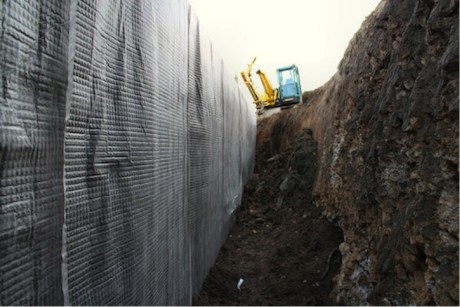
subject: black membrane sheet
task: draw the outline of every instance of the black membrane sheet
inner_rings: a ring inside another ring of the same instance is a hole
[[[2,25],[0,40],[1,74],[0,84],[0,155],[0,305],[190,305],[193,293],[198,291],[233,223],[235,210],[241,202],[243,186],[252,174],[255,152],[256,120],[252,105],[246,101],[186,0],[162,0],[150,1],[128,0],[99,1],[91,0],[15,0],[1,3]]]

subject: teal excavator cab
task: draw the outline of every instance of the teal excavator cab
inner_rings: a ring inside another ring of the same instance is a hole
[[[294,64],[290,66],[281,67],[277,69],[277,74],[279,86],[279,97],[277,98],[276,105],[280,107],[299,103],[301,100],[302,93],[298,67]]]

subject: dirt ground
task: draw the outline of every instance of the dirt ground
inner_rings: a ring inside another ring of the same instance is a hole
[[[267,159],[266,145],[258,138],[254,175],[245,187],[242,204],[238,211],[235,224],[230,233],[227,241],[221,249],[215,264],[211,269],[203,285],[201,293],[194,295],[193,305],[336,305],[329,297],[333,286],[333,279],[339,271],[341,263],[341,255],[337,248],[343,240],[343,234],[339,227],[322,218],[322,208],[316,206],[311,200],[317,165],[317,143],[313,139],[310,129],[304,129],[290,140],[290,145],[286,150]],[[291,194],[286,196],[280,210],[275,211],[280,185],[288,173],[289,167],[298,172],[299,182]],[[275,128],[270,138],[280,139]],[[244,279],[240,292],[237,288],[239,279]]]

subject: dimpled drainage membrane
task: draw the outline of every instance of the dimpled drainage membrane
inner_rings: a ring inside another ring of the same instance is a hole
[[[235,210],[241,202],[243,184],[251,177],[254,164],[256,121],[252,106],[245,101],[237,85],[199,24],[187,1],[84,0],[3,1],[1,6],[2,24],[0,55],[2,59],[1,81],[0,248],[1,305],[190,305],[192,293],[198,291],[233,223]]]

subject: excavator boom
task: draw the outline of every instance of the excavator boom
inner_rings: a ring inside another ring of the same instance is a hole
[[[265,93],[267,96],[268,97],[276,97],[276,90],[274,90],[265,72],[261,70],[258,70],[256,73],[258,74],[264,88]],[[274,99],[273,100],[274,102]]]

